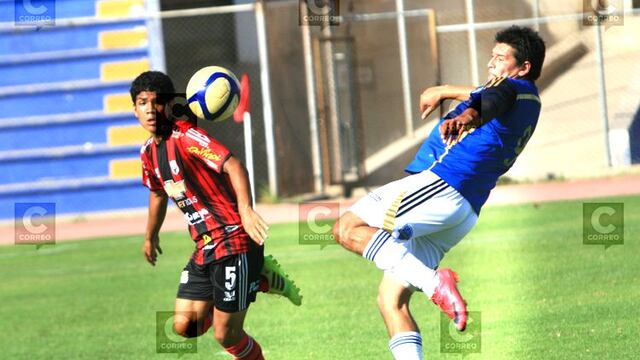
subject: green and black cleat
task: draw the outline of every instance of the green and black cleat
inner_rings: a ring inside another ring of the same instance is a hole
[[[300,290],[282,269],[281,267],[272,255],[264,256],[264,264],[261,273],[267,280],[269,287],[268,293],[283,296],[290,300],[295,306],[300,306],[302,301],[302,297],[300,294]]]

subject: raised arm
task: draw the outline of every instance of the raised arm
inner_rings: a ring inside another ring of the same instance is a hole
[[[421,95],[420,98],[420,110],[422,115],[422,119],[426,119],[426,117],[438,107],[443,100],[451,99],[452,100],[464,101],[468,99],[471,92],[476,88],[465,86],[445,85],[427,88]]]

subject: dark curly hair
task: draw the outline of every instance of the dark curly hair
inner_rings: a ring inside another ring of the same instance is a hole
[[[531,62],[531,69],[525,77],[533,82],[538,79],[540,75],[545,56],[546,47],[544,41],[539,34],[530,28],[517,26],[514,25],[498,32],[495,36],[496,43],[503,43],[509,45],[515,50],[514,54],[518,66],[522,65],[525,61]]]
[[[140,92],[147,91],[151,91],[156,92],[158,99],[161,103],[166,103],[172,100],[176,95],[174,85],[169,76],[159,71],[146,71],[133,80],[130,89],[131,98],[134,105],[137,96]]]

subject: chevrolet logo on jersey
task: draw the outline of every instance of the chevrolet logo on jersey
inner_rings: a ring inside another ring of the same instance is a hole
[[[172,180],[168,180],[164,182],[164,189],[167,194],[176,201],[183,200],[186,196],[186,189],[184,184],[184,180],[176,182]]]

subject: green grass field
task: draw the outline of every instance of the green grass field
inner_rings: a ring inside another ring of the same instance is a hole
[[[565,202],[485,208],[476,229],[446,256],[441,266],[454,268],[462,278],[460,288],[472,311],[481,311],[481,352],[463,357],[469,359],[637,359],[640,352],[640,246],[637,241],[640,230],[640,197],[606,199],[625,203],[625,244],[606,249],[597,245],[582,245],[582,202]],[[34,246],[8,246],[0,248],[1,297],[0,318],[1,327],[0,346],[2,359],[139,359],[178,358],[177,354],[156,354],[155,312],[172,310],[180,272],[193,248],[185,233],[164,233],[161,239],[164,252],[155,268],[145,262],[141,253],[141,238],[111,238],[61,243],[36,250]],[[381,274],[373,265],[337,246],[321,247],[297,244],[297,224],[272,226],[266,252],[275,255],[304,291],[303,307],[297,308],[280,298],[260,294],[248,315],[247,329],[262,345],[266,357],[272,359],[392,359],[387,347],[387,335],[376,306],[376,293]],[[422,330],[425,359],[462,358],[461,354],[444,354],[440,352],[439,310],[421,294],[415,294],[411,308]],[[198,353],[183,355],[187,359],[228,359],[214,340],[211,331],[198,340]]]

